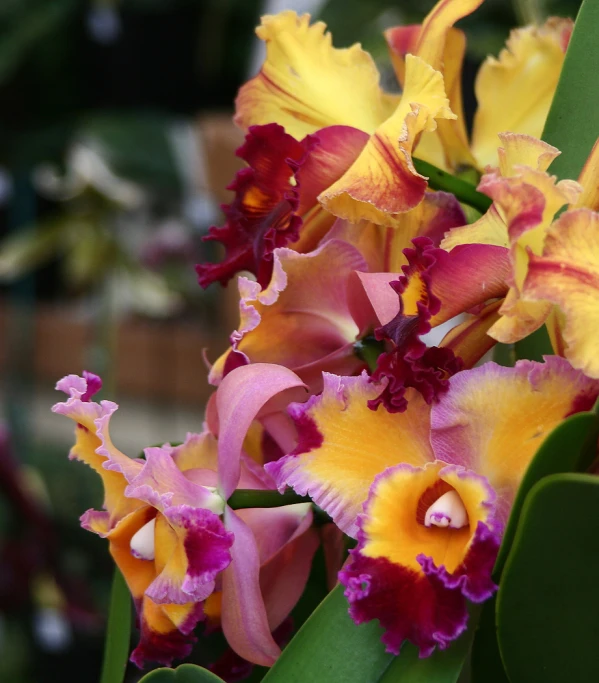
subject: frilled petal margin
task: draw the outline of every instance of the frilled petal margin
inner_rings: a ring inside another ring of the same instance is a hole
[[[204,288],[216,280],[224,285],[237,273],[244,270],[253,273],[262,286],[266,286],[272,273],[272,253],[275,248],[284,246],[298,239],[302,221],[297,212],[299,201],[299,186],[296,173],[317,141],[310,136],[299,142],[285,132],[283,128],[275,123],[251,127],[242,146],[237,151],[237,155],[248,163],[248,167],[238,172],[234,180],[227,188],[235,192],[235,198],[232,203],[223,207],[227,223],[221,227],[212,227],[204,239],[218,241],[225,246],[225,256],[220,264],[203,263],[196,266],[200,285]]]
[[[266,59],[259,74],[240,89],[236,102],[235,123],[245,129],[254,124],[265,124],[275,121],[284,126],[286,131],[298,140],[319,129],[336,124],[346,124],[370,133],[394,111],[398,97],[388,95],[380,89],[378,71],[372,57],[357,44],[345,49],[335,49],[331,37],[322,21],[311,24],[308,13],[301,16],[289,10],[276,15],[265,15],[255,33],[266,43]]]
[[[302,405],[292,405],[289,410],[298,424],[298,431],[304,438],[293,453],[265,466],[282,491],[287,484],[301,495],[309,494],[317,505],[326,511],[343,531],[353,537],[357,532],[356,520],[374,477],[389,466],[402,462],[420,465],[433,457],[428,438],[430,409],[417,395],[411,396],[412,404],[409,410],[400,414],[369,410],[367,402],[381,392],[381,386],[371,383],[367,374],[356,377],[340,377],[325,373],[323,393]],[[384,448],[381,444],[381,434],[385,435]]]
[[[466,629],[468,617],[465,598],[480,602],[491,596],[496,588],[491,576],[500,538],[494,515],[495,494],[484,478],[462,468],[436,461],[419,468],[404,464],[389,468],[375,479],[359,522],[358,545],[351,553],[351,560],[339,576],[350,604],[350,614],[357,623],[378,619],[385,631],[382,639],[389,652],[398,654],[403,641],[409,640],[419,648],[421,657],[429,656],[436,646],[443,650]],[[446,513],[441,513],[444,507],[441,496],[450,494],[457,498],[462,517],[449,506]],[[437,509],[437,522],[430,521],[429,515],[433,508]]]
[[[242,357],[247,363],[268,362],[288,367],[306,379],[311,378],[319,385],[322,370],[339,369],[340,374],[352,374],[363,367],[363,363],[354,355],[352,345],[359,332],[349,308],[348,278],[354,270],[367,268],[364,260],[355,248],[338,240],[330,240],[311,253],[300,254],[290,249],[277,249],[273,254],[274,265],[273,276],[267,288],[261,290],[258,284],[243,277],[239,278],[240,306],[240,325],[231,335],[232,348],[216,361],[210,372],[209,381],[217,385],[229,369],[230,357]]]
[[[180,505],[168,508],[156,519],[155,536],[156,567],[160,573],[144,593],[156,604],[183,604],[203,601],[213,592],[217,575],[231,563],[230,549],[233,543],[233,535],[227,531],[219,517],[208,510],[187,505]]]
[[[533,456],[551,431],[568,415],[591,408],[599,392],[599,382],[585,377],[581,372],[574,370],[566,360],[556,356],[548,356],[543,364],[524,360],[509,368],[490,363],[454,376],[451,381],[451,389],[431,411],[431,442],[437,458],[446,462],[459,464],[477,472],[484,473],[498,496],[497,504],[499,518],[505,524],[518,485]]]
[[[307,398],[305,386],[299,377],[286,368],[273,364],[257,363],[236,368],[224,378],[216,394],[216,401],[219,419],[218,466],[220,480],[219,487],[224,498],[228,499],[237,486],[240,477],[241,467],[240,461],[242,446],[250,425],[258,415],[283,410],[290,401]]]
[[[573,366],[582,370],[591,377],[599,378],[599,343],[596,332],[599,325],[599,310],[597,304],[599,292],[599,214],[586,208],[566,212],[552,225],[547,236],[542,256],[531,256],[527,277],[524,284],[523,297],[528,300],[539,301],[548,301],[559,306],[565,320],[562,334],[566,347],[563,352]]]
[[[415,207],[423,200],[427,186],[427,179],[416,172],[412,162],[411,154],[418,137],[424,131],[433,131],[436,127],[436,119],[451,119],[456,117],[451,111],[445,94],[442,75],[418,57],[409,54],[406,60],[406,84],[399,107],[374,133],[354,163],[340,179],[319,196],[319,200],[326,209],[335,215],[353,222],[368,220],[376,224],[393,226],[398,215]]]

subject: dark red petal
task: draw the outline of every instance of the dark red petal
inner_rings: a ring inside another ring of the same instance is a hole
[[[419,339],[415,339],[409,344],[405,344],[379,356],[376,369],[371,376],[371,381],[378,382],[385,378],[388,380],[385,387],[379,396],[367,403],[375,411],[381,403],[390,412],[404,412],[407,407],[405,392],[408,387],[415,388],[429,405],[435,401],[449,389],[449,378],[465,367],[462,361],[450,348],[426,347]]]
[[[153,630],[141,618],[140,629],[140,639],[139,643],[132,653],[130,659],[140,669],[144,668],[147,662],[154,662],[166,666],[171,666],[174,660],[184,659],[189,655],[197,638],[191,634],[197,622],[203,618],[203,604],[199,602],[179,630],[175,629],[166,633],[159,633]]]
[[[388,651],[398,655],[403,641],[408,640],[419,648],[421,657],[429,656],[436,646],[443,650],[466,629],[468,617],[465,598],[460,591],[447,589],[436,575],[426,576],[383,558],[370,558],[361,555],[358,550],[353,550],[351,562],[339,575],[340,582],[346,587],[345,594],[350,603],[349,614],[358,625],[377,618],[385,631],[382,640]]]
[[[501,539],[501,535],[493,531],[483,522],[479,522],[471,545],[462,563],[451,574],[446,571],[444,567],[436,567],[430,558],[422,555],[417,558],[426,574],[430,576],[434,574],[449,589],[459,589],[463,595],[474,602],[483,602],[493,595],[498,587],[491,578]]]
[[[238,272],[244,270],[252,272],[263,287],[269,282],[272,272],[272,253],[275,248],[284,246],[298,239],[302,220],[296,213],[299,205],[299,185],[296,179],[296,174],[311,148],[317,144],[317,137],[308,136],[299,142],[285,132],[281,126],[274,124],[250,127],[244,143],[236,152],[249,166],[238,172],[228,189],[235,191],[235,197],[232,203],[222,207],[226,217],[226,225],[219,227],[213,225],[205,239],[221,242],[225,248],[225,259],[219,264],[204,263],[196,266],[200,285],[204,288],[216,280],[224,285]]]

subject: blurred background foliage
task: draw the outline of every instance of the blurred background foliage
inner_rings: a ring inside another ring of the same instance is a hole
[[[103,373],[111,385],[110,394],[144,400],[143,389],[121,380],[115,369],[115,337],[128,320],[145,321],[144,334],[172,336],[176,325],[191,325],[206,342],[220,338],[210,357],[221,351],[236,320],[231,306],[215,286],[203,293],[196,283],[192,264],[214,257],[212,246],[200,242],[209,226],[220,220],[218,206],[236,169],[232,152],[240,139],[229,120],[238,86],[258,69],[261,51],[252,31],[262,12],[293,8],[325,19],[339,47],[360,41],[379,63],[385,87],[395,87],[381,31],[392,25],[421,22],[434,0],[271,0],[1,0],[0,5],[0,332],[1,391],[5,424],[0,431],[0,681],[36,682],[98,680],[112,567],[104,543],[78,527],[78,516],[89,507],[101,505],[101,493],[95,473],[67,461],[68,441],[46,434],[36,415],[50,408],[53,366],[45,362],[67,345],[75,334],[60,321],[40,343],[38,331],[40,311],[72,311],[92,325],[83,356],[89,370]],[[580,0],[486,0],[481,9],[459,24],[468,33],[468,52],[464,75],[467,117],[475,110],[473,83],[477,68],[487,54],[498,54],[511,28],[553,15],[575,17]],[[322,558],[318,559],[306,596],[293,615],[297,626],[325,594]],[[170,399],[175,407],[192,402],[200,430],[202,401],[167,392],[170,370],[159,376],[163,395],[154,408],[160,414]],[[201,344],[193,341],[188,369],[192,385],[205,383]],[[217,634],[194,653],[197,662],[214,661],[224,649]],[[138,376],[166,363],[165,353],[157,350]],[[162,439],[182,440],[183,433],[164,433]],[[67,372],[81,372],[79,355]],[[264,672],[255,671],[251,680],[260,680]],[[140,675],[131,668],[129,681]]]

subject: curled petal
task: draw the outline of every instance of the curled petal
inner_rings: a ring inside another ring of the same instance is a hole
[[[272,280],[266,289],[261,290],[258,284],[245,278],[239,278],[240,302],[240,326],[231,336],[233,351],[244,355],[248,362],[262,362],[275,363],[290,368],[303,377],[303,368],[312,376],[318,377],[323,369],[334,369],[328,362],[333,361],[340,367],[336,353],[341,350],[349,373],[355,372],[363,365],[354,354],[351,345],[355,340],[359,330],[351,315],[348,299],[348,279],[353,270],[366,268],[364,260],[352,246],[336,240],[328,242],[309,254],[300,254],[289,249],[279,249],[274,254],[274,267]],[[231,352],[217,361],[210,372],[210,381],[217,384],[227,369],[226,364]]]
[[[220,488],[224,498],[227,499],[235,489],[240,477],[241,468],[240,459],[243,442],[250,426],[261,410],[268,410],[269,403],[279,394],[283,394],[280,398],[285,406],[288,390],[291,390],[296,401],[304,386],[300,378],[291,371],[281,366],[259,363],[238,368],[227,375],[219,387],[216,398],[219,420],[218,462],[219,466]]]
[[[338,124],[346,124],[370,133],[391,114],[396,104],[396,99],[383,92],[379,85],[379,74],[372,58],[356,44],[346,49],[332,48],[331,38],[324,23],[318,22],[310,25],[310,16],[306,14],[300,16],[289,10],[273,16],[263,16],[261,26],[256,29],[257,36],[266,43],[267,56],[260,73],[241,88],[237,97],[235,123],[245,129],[252,125],[276,122],[284,126],[288,133],[298,139],[321,128]]]
[[[128,497],[141,500],[163,512],[167,508],[184,505],[204,508],[221,515],[224,509],[224,502],[220,497],[204,486],[195,483],[179,469],[172,455],[172,448],[151,447],[144,450],[146,460],[142,469],[136,477],[132,479],[125,492]]]
[[[297,179],[301,186],[299,213],[303,214],[317,204],[317,198],[320,193],[325,190],[342,176],[357,158],[369,140],[369,135],[362,130],[344,125],[334,125],[317,131],[312,137],[317,141],[304,163],[297,171]]]
[[[174,659],[182,659],[189,654],[195,638],[189,635],[197,623],[203,616],[202,605],[193,602],[183,605],[158,605],[144,594],[156,577],[156,563],[136,557],[131,551],[131,541],[135,533],[155,518],[156,513],[152,508],[145,506],[126,516],[108,535],[111,555],[124,577],[133,597],[139,619],[140,641],[131,656],[131,660],[141,669],[148,660],[169,666]]]
[[[566,212],[550,227],[542,257],[532,255],[522,295],[529,301],[548,301],[559,306],[564,321],[561,327],[561,335],[565,344],[564,353],[573,366],[582,370],[591,377],[599,378],[599,351],[595,332],[599,323],[599,315],[597,311],[597,298],[599,294],[599,243],[597,239],[599,228],[599,214],[588,209],[579,209]]]
[[[234,535],[234,542],[231,549],[232,563],[223,573],[222,627],[227,641],[238,655],[251,662],[264,666],[272,666],[281,651],[271,635],[267,614],[260,588],[260,558],[255,538],[247,524],[232,510],[227,507],[225,511],[225,523]]]
[[[437,70],[443,73],[446,90],[452,110],[458,118],[452,121],[440,120],[437,134],[444,151],[442,162],[423,153],[422,144],[418,148],[419,157],[443,167],[448,160],[450,167],[475,164],[469,147],[462,109],[462,95],[461,91],[462,67],[465,50],[465,36],[463,32],[452,27],[454,23],[472,12],[481,4],[483,0],[441,0],[429,13],[422,25],[402,26],[386,30],[385,35],[395,70],[401,85],[405,83],[405,62],[407,54],[417,55]]]
[[[235,153],[249,165],[238,173],[228,189],[235,191],[235,200],[223,208],[227,220],[224,226],[211,228],[205,239],[219,241],[225,246],[225,259],[219,264],[199,264],[196,268],[200,284],[204,288],[216,280],[224,285],[237,273],[244,270],[253,273],[261,285],[266,286],[272,273],[272,253],[275,248],[297,241],[302,221],[298,214],[299,190],[296,173],[317,141],[309,136],[299,143],[280,126],[273,124],[251,127],[242,146]]]
[[[444,89],[442,75],[419,58],[409,54],[406,63],[406,85],[399,106],[390,118],[377,128],[357,159],[344,176],[320,195],[319,200],[326,209],[335,215],[355,223],[361,220],[368,220],[381,225],[394,225],[397,215],[412,209],[422,201],[427,187],[427,179],[416,172],[412,163],[411,154],[417,138],[422,132],[435,130],[437,118],[456,118],[450,109]]]
[[[491,363],[456,374],[452,379],[450,389],[431,410],[431,440],[436,457],[446,462],[462,465],[487,477],[498,497],[497,503],[502,521],[506,520],[517,487],[530,461],[549,433],[568,415],[591,408],[599,392],[599,384],[573,369],[565,359],[547,356],[544,364],[521,360],[512,369]]]
[[[414,249],[405,250],[409,265],[402,267],[403,273],[390,288],[400,295],[401,309],[396,319],[385,323],[387,335],[397,343],[404,327],[411,325],[410,320],[419,315],[419,334],[428,332],[431,326],[436,326],[488,300],[505,295],[507,289],[506,280],[511,272],[508,250],[497,246],[476,244],[462,245],[448,253],[442,249],[435,248],[426,238],[419,238],[413,241]],[[379,299],[378,310],[383,310]]]
[[[292,416],[300,423],[298,431],[312,437],[306,439],[305,451],[300,445],[295,452],[265,466],[282,490],[287,484],[302,495],[307,494],[332,517],[335,522],[345,533],[355,536],[357,531],[356,520],[374,477],[386,468],[401,461],[420,465],[433,457],[428,438],[429,422],[429,407],[415,395],[409,410],[400,414],[369,410],[367,403],[380,393],[381,387],[370,382],[367,375],[356,377],[339,377],[325,373],[323,395],[311,398],[306,404],[291,407]]]
[[[86,513],[85,523],[91,530],[104,535],[121,519],[140,506],[141,502],[127,498],[124,493],[128,482],[125,473],[130,474],[139,472],[143,466],[141,461],[133,461],[113,447],[108,435],[108,423],[118,407],[115,403],[108,401],[97,403],[82,399],[91,395],[87,379],[73,375],[69,375],[58,382],[57,388],[69,394],[70,398],[65,402],[54,404],[52,411],[70,418],[76,423],[75,431],[76,441],[70,452],[69,458],[84,462],[101,476],[104,488],[104,505],[107,515]],[[107,468],[114,460],[122,463],[122,468],[117,471],[112,471]]]
[[[497,134],[508,129],[515,133],[523,133],[540,138],[560,74],[573,23],[568,19],[549,18],[541,27],[527,27],[513,30],[498,59],[489,57],[479,70],[475,86],[478,108],[474,121],[472,145],[473,152],[481,167],[488,165],[497,165]],[[511,103],[506,112],[505,102]]]
[[[313,516],[310,504],[298,504],[278,508],[241,510],[237,514],[252,529],[256,541],[260,558],[260,586],[267,613],[269,626],[272,632],[280,625],[289,614],[303,593],[311,568],[313,556],[319,544],[318,534],[312,527]]]

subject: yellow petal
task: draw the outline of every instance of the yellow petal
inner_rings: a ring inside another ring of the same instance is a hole
[[[475,91],[479,106],[474,120],[472,150],[481,167],[497,164],[497,134],[507,130],[517,133],[524,133],[540,138],[560,74],[567,44],[572,28],[572,21],[568,19],[549,18],[542,27],[529,27],[517,29],[512,32],[498,59],[490,57],[483,63],[476,80]]]
[[[330,213],[354,223],[364,219],[380,225],[395,226],[397,215],[416,207],[422,200],[427,186],[426,180],[415,171],[411,157],[412,151],[418,136],[423,132],[436,130],[436,119],[452,119],[456,116],[451,112],[444,88],[442,75],[419,58],[409,54],[406,59],[406,86],[399,105],[391,117],[378,127],[356,160],[343,176],[319,196],[319,201]]]
[[[368,505],[368,510],[362,525],[367,540],[360,553],[371,558],[384,557],[392,562],[422,573],[422,567],[416,558],[422,553],[432,558],[437,566],[444,565],[450,574],[462,563],[479,521],[486,522],[489,512],[485,503],[489,496],[489,489],[482,478],[474,476],[463,476],[453,467],[447,467],[444,462],[436,461],[419,468],[400,466],[387,471],[376,480]],[[457,493],[467,512],[467,524],[458,529],[433,526],[427,527],[418,518],[419,503],[427,493],[442,482],[446,484]]]
[[[375,476],[390,466],[401,463],[420,466],[433,459],[429,440],[430,422],[430,408],[415,390],[408,389],[409,407],[405,412],[392,414],[383,409],[371,410],[367,403],[379,395],[383,387],[369,382],[368,377],[339,377],[325,373],[324,391],[319,398],[307,406],[301,419],[322,435],[322,444],[304,453],[287,457],[267,467],[278,483],[285,482],[298,492],[310,494],[315,502],[328,512],[340,528],[351,535],[357,533],[356,519],[361,510]]]
[[[124,518],[108,535],[111,555],[123,575],[131,593],[135,599],[141,599],[145,591],[156,577],[156,571],[154,562],[136,558],[131,551],[131,540],[135,533],[155,517],[155,510],[149,506],[145,505]]]
[[[244,129],[257,124],[277,123],[283,126],[287,133],[298,139],[323,127],[338,124],[349,125],[370,133],[391,114],[397,103],[397,98],[384,93],[379,85],[379,74],[372,57],[357,44],[345,49],[333,49],[330,33],[325,33],[326,25],[320,21],[310,25],[310,16],[306,14],[300,16],[289,10],[273,16],[263,16],[261,26],[256,29],[257,36],[266,43],[267,56],[260,73],[241,88],[236,103],[235,123]]]
[[[470,151],[463,113],[461,88],[462,76],[462,67],[466,43],[464,32],[452,27],[455,22],[471,13],[481,4],[483,0],[440,0],[429,13],[421,26],[403,26],[388,30],[385,34],[391,52],[391,56],[399,81],[403,86],[405,78],[405,57],[407,53],[417,55],[443,75],[451,109],[457,116],[456,120],[440,120],[437,132],[423,135],[417,149],[418,157],[443,168],[455,168],[465,165],[475,165],[475,161]]]
[[[533,257],[529,266],[529,271],[522,294],[527,298],[545,300],[558,305],[565,319],[563,338],[566,345],[565,355],[574,367],[582,370],[590,377],[599,378],[599,338],[596,333],[599,328],[599,246],[599,214],[588,209],[580,209],[564,213],[550,229],[542,257]]]

